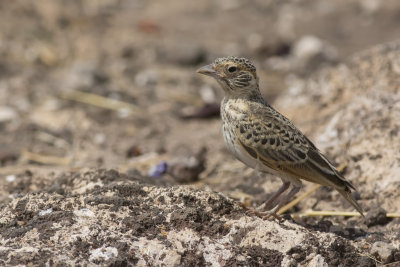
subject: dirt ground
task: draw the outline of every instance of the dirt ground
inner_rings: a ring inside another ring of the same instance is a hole
[[[152,183],[167,185],[189,184],[197,189],[220,192],[248,206],[258,205],[280,186],[280,180],[268,175],[262,177],[233,158],[226,149],[221,135],[218,105],[223,95],[217,84],[211,80],[196,74],[196,69],[220,56],[235,55],[248,57],[255,63],[260,76],[262,93],[267,101],[288,117],[338,165],[344,166],[344,172],[358,189],[369,223],[358,217],[303,217],[298,219],[299,224],[320,231],[334,232],[351,240],[357,239],[360,235],[347,230],[358,224],[362,231],[371,233],[371,242],[379,240],[380,234],[398,239],[399,219],[389,219],[378,214],[399,212],[400,198],[392,187],[390,193],[374,199],[373,191],[380,193],[373,181],[357,177],[356,164],[365,157],[381,157],[377,154],[364,155],[332,149],[323,142],[332,137],[321,129],[333,117],[328,112],[340,110],[340,98],[330,97],[329,102],[323,102],[323,97],[308,98],[294,97],[297,88],[292,84],[304,84],[325,69],[346,63],[353,54],[379,44],[397,40],[400,36],[400,2],[395,0],[283,1],[197,1],[183,2],[178,0],[160,1],[129,0],[67,1],[42,0],[38,1],[16,1],[0,1],[0,204],[4,207],[17,197],[47,189],[60,177],[70,177],[90,169],[116,169],[122,173],[142,175]],[[321,187],[288,213],[301,213],[310,209],[334,211],[352,210],[335,192]],[[400,253],[398,248],[389,261],[400,261]],[[319,115],[319,107],[332,106]],[[314,186],[306,184],[301,194]],[[168,165],[168,173],[158,175]]]

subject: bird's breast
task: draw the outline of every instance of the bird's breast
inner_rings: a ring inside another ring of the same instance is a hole
[[[250,111],[249,107],[244,101],[236,99],[237,100],[224,100],[222,103],[221,108],[221,112],[222,120],[224,121],[228,121],[233,122],[243,120],[247,118]]]
[[[240,121],[247,119],[247,106],[238,102],[232,102],[223,102],[221,106],[222,126],[222,131],[225,143],[229,151],[238,159],[244,163],[248,166],[254,168],[257,163],[255,159],[250,157],[244,150],[239,143],[239,142],[235,133],[236,125],[240,124]]]

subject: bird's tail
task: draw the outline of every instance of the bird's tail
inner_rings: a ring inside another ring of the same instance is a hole
[[[351,205],[364,217],[363,211],[359,204],[357,202],[351,194],[351,189],[350,191],[349,187],[344,187],[346,188],[336,188],[336,189]]]

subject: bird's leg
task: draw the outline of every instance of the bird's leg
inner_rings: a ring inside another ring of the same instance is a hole
[[[264,216],[263,212],[259,212],[259,210],[265,210],[263,211],[269,210],[272,208],[275,201],[279,196],[289,188],[290,184],[290,182],[284,182],[280,188],[265,202],[259,207],[255,209],[252,209],[247,212],[248,215],[256,215],[262,217]]]
[[[290,182],[284,182],[280,188],[263,204],[263,210],[269,210],[275,205],[273,205],[276,199],[284,192],[289,188],[290,184]]]
[[[264,214],[260,213],[261,214],[265,216],[261,217],[265,220],[270,218],[272,216],[278,219],[280,219],[280,217],[277,213],[288,201],[290,199],[297,193],[298,193],[301,187],[302,186],[299,186],[293,185],[293,187],[291,191],[288,194],[281,198],[279,202],[277,207],[271,212],[265,212]]]
[[[258,178],[262,178],[261,173],[260,167],[260,163],[257,161],[256,165],[254,169],[255,172],[258,177]]]

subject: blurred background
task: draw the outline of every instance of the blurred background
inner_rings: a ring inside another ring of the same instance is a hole
[[[294,90],[293,81],[304,81],[322,69],[345,62],[353,53],[400,37],[400,2],[396,0],[332,0],[254,1],[225,0],[181,1],[110,0],[62,1],[53,0],[23,1],[0,1],[0,174],[7,179],[0,180],[7,188],[2,197],[3,201],[10,195],[39,189],[43,181],[50,181],[61,172],[86,168],[115,168],[124,172],[133,172],[174,183],[195,183],[218,191],[233,190],[230,195],[242,200],[244,195],[263,193],[258,176],[232,157],[225,148],[221,135],[218,107],[222,94],[215,81],[196,74],[196,69],[220,56],[234,55],[249,57],[257,65],[263,95],[272,105],[289,90]],[[302,130],[313,138],[312,117],[291,109],[291,104],[296,98],[276,103],[278,110],[290,117]],[[274,187],[281,185],[278,179]],[[169,173],[160,178],[165,171]]]

